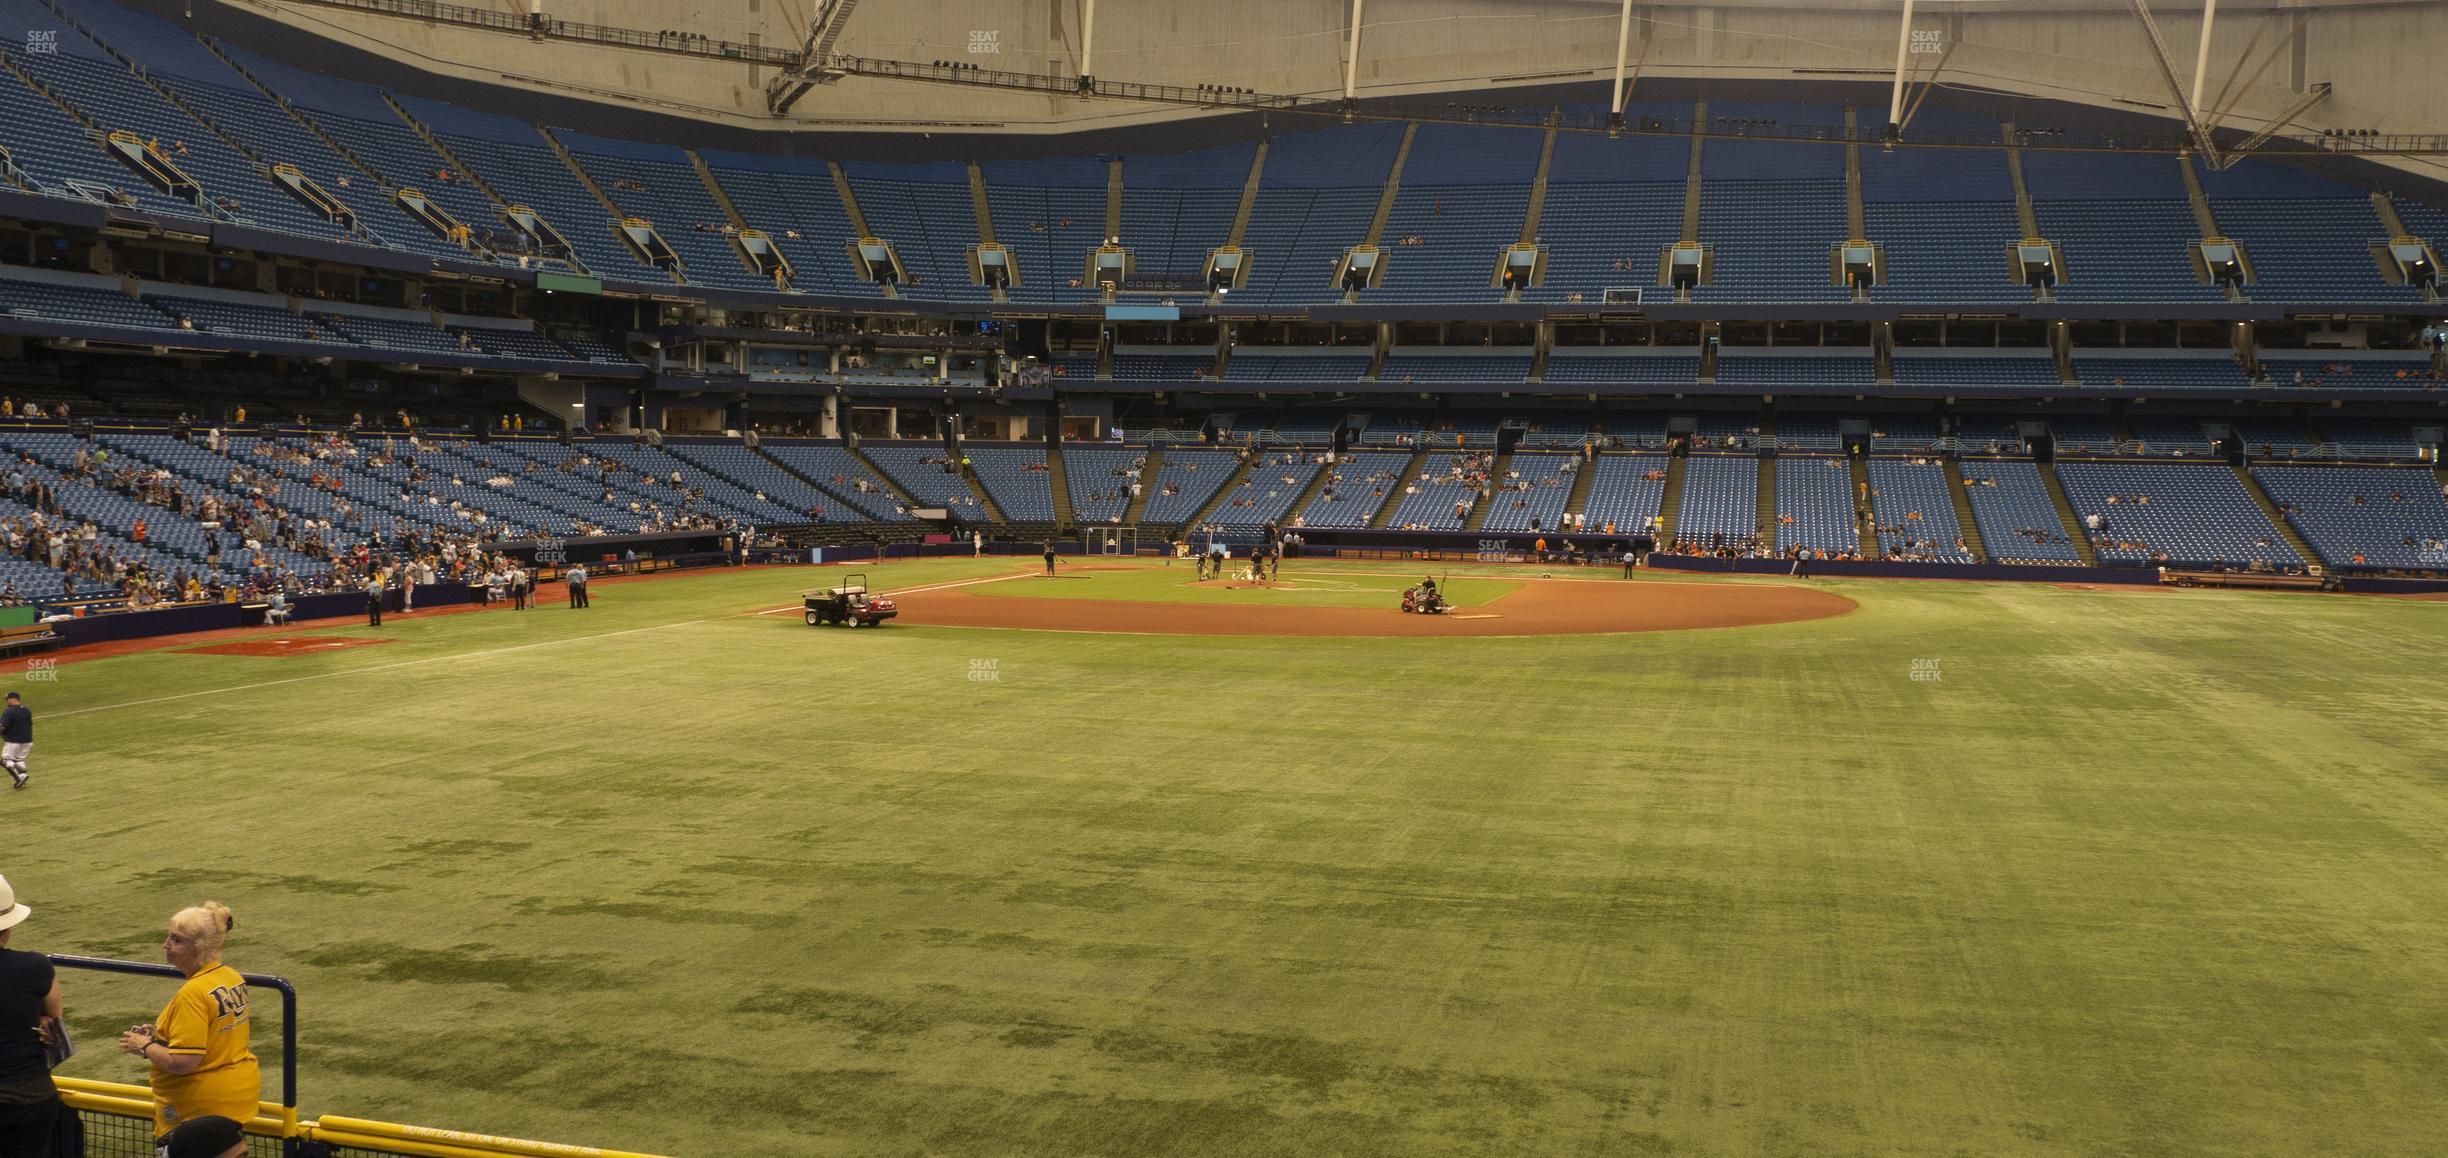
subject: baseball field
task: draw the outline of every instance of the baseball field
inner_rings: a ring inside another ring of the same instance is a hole
[[[1184,570],[1111,564],[1038,579],[1033,557],[870,567],[876,588],[905,591],[903,619],[877,630],[807,627],[796,595],[839,569],[758,568],[597,585],[593,608],[421,615],[285,631],[281,654],[229,654],[221,638],[16,674],[38,723],[31,790],[0,794],[0,868],[35,911],[13,947],[154,960],[167,915],[209,896],[236,910],[231,962],[300,986],[307,1110],[676,1155],[2422,1154],[2448,1134],[2448,676],[2437,660],[2448,603],[2384,598],[1902,581],[1617,580],[1607,569],[1454,568],[1447,620],[1394,613],[1406,566],[1291,564],[1278,585],[1193,584]],[[110,1039],[160,1006],[170,982],[66,974],[76,1076],[142,1080]],[[259,998],[258,1049],[273,1072],[275,1004]]]

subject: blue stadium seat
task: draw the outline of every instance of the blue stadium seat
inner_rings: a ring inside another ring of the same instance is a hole
[[[1965,493],[1989,556],[1998,563],[2078,564],[2079,554],[2066,536],[2063,525],[2034,461],[2018,458],[1964,459],[1959,466],[1966,483]]]

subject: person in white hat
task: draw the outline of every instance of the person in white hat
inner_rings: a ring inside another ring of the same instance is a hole
[[[62,999],[56,974],[49,958],[39,953],[8,949],[13,930],[31,914],[31,909],[18,901],[6,878],[0,878],[0,1158],[37,1158],[48,1154],[53,1128],[62,1108],[51,1078],[46,1050],[51,1041],[45,1023],[62,1017]]]

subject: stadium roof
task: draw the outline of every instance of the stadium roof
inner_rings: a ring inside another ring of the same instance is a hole
[[[2424,0],[2262,0],[2221,4],[2204,54],[2200,3],[2150,4],[2159,48],[2128,0],[1917,0],[1907,41],[1902,0],[1725,0],[1697,6],[1623,5],[1606,0],[1469,0],[1426,8],[1399,0],[1236,0],[1232,3],[1053,4],[928,0],[862,5],[835,0],[541,0],[551,36],[531,38],[525,0],[461,5],[393,0],[136,0],[192,27],[309,64],[333,60],[327,40],[448,80],[510,86],[756,130],[808,129],[1040,134],[1172,121],[1218,110],[1131,95],[1170,85],[1193,94],[1223,88],[1292,102],[1484,94],[1493,107],[1563,83],[1613,86],[1620,31],[1626,99],[1637,100],[1660,80],[1724,84],[1807,81],[1893,82],[1901,59],[1908,82],[2160,116],[2181,132],[2192,87],[2204,116],[2241,135],[2263,128],[2421,134],[2448,132],[2448,71],[2436,68],[2436,47],[2448,41],[2448,5]],[[2448,175],[2440,157],[2391,162],[2426,177]],[[1082,73],[1098,78],[1099,98],[1075,95]],[[1027,78],[1029,85],[980,83],[988,75]],[[1349,18],[1362,15],[1355,47]]]

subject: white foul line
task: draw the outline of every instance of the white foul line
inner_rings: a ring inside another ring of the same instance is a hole
[[[879,593],[888,596],[895,596],[936,591],[1026,578],[1035,573],[1023,572],[1012,574],[918,586]],[[803,602],[759,611],[753,614],[761,616],[803,611],[806,607]]]
[[[211,695],[257,689],[295,683],[398,669],[459,659],[472,659],[567,643],[588,641],[718,621],[733,616],[720,616],[582,636],[569,637],[491,649],[418,659],[210,689],[134,701],[47,712],[48,719],[131,707],[158,704]]]

